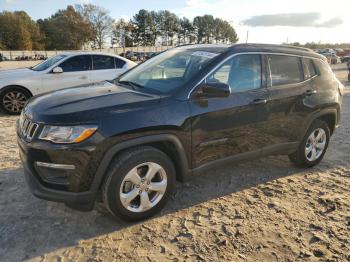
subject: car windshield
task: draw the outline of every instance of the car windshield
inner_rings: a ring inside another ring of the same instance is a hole
[[[182,49],[173,49],[160,54],[138,66],[121,77],[114,81],[123,84],[128,84],[134,87],[146,89],[160,93],[169,93],[183,85],[204,67],[211,59],[220,54],[215,52],[202,51],[187,49]]]
[[[45,70],[49,68],[53,65],[60,61],[67,56],[65,55],[57,55],[55,56],[54,56],[31,68],[32,70],[37,71],[41,71]]]

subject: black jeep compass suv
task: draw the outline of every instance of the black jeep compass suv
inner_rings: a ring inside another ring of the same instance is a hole
[[[184,180],[188,175],[225,163],[275,154],[287,154],[292,162],[307,167],[318,165],[326,151],[330,137],[338,124],[343,87],[332,72],[324,57],[306,49],[283,46],[252,44],[240,44],[232,46],[212,45],[190,45],[173,48],[141,64],[113,81],[62,90],[41,95],[31,99],[23,111],[18,122],[17,132],[21,158],[28,183],[34,195],[44,199],[66,203],[70,207],[82,210],[91,210],[96,199],[102,199],[111,213],[127,220],[139,220],[153,215],[163,207],[174,189],[176,180]]]

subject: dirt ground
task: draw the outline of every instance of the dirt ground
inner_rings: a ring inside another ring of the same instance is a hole
[[[300,169],[292,165],[286,156],[270,157],[237,165],[223,167],[195,177],[191,182],[177,185],[177,192],[160,215],[142,223],[127,223],[116,219],[108,214],[96,211],[85,213],[71,210],[62,204],[49,202],[35,198],[29,191],[24,179],[15,138],[15,122],[17,117],[0,114],[0,261],[7,261],[163,261],[333,261],[350,261],[350,96],[350,84],[346,81],[347,73],[344,63],[333,67],[335,72],[340,80],[347,86],[343,101],[341,125],[331,140],[329,149],[322,163],[317,167],[310,169]],[[0,67],[5,68],[4,64],[0,63]],[[15,67],[21,66],[9,64]]]

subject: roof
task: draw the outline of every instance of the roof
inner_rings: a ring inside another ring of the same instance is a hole
[[[272,52],[276,53],[276,52],[296,55],[313,57],[321,59],[324,59],[324,57],[310,49],[301,47],[298,47],[286,45],[262,44],[252,44],[248,43],[250,44],[236,44],[231,46],[230,49],[233,50],[237,51],[254,52],[254,51],[259,52]]]
[[[232,45],[216,44],[184,44],[186,45],[181,45],[174,48],[186,49],[190,50],[207,51],[218,53],[222,53],[228,50],[231,46]]]
[[[78,55],[82,54],[89,55],[100,55],[115,56],[119,56],[117,55],[112,53],[108,53],[95,51],[64,51],[66,52],[61,52],[58,54],[67,55]]]
[[[248,44],[242,44],[226,45],[218,44],[220,45],[214,44],[192,44],[182,45],[175,48],[191,49],[203,51],[208,51],[220,53],[230,50],[236,52],[264,52],[268,53],[268,52],[292,54],[296,55],[305,56],[316,57],[314,58],[324,59],[323,55],[318,54],[312,50],[307,48],[291,46],[287,45],[262,44],[261,44],[250,43]]]

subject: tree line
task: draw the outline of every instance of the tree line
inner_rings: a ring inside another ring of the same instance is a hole
[[[215,18],[211,15],[198,16],[191,20],[185,17],[181,18],[168,10],[156,11],[139,10],[129,21],[121,19],[114,21],[107,10],[92,4],[70,6],[65,9],[59,10],[49,18],[41,19],[35,21],[24,11],[11,12],[7,11],[0,12],[0,50],[63,50],[94,49],[112,46],[123,47],[185,44],[196,43],[225,43],[230,44],[239,41],[236,32],[229,22],[219,18]]]

